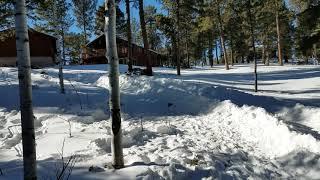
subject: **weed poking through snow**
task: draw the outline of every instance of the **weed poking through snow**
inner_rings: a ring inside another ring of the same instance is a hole
[[[73,155],[66,159],[65,159],[64,155],[64,151],[65,139],[63,141],[62,148],[60,153],[61,159],[61,163],[57,163],[56,166],[56,180],[68,180],[70,177],[72,173],[74,167],[77,160],[78,155]]]

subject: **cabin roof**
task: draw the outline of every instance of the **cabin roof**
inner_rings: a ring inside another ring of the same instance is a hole
[[[9,29],[0,30],[0,38],[1,40],[1,36],[5,41],[6,38],[11,37],[15,35],[15,28],[7,28]],[[57,38],[53,36],[43,32],[36,31],[36,30],[32,28],[28,28],[28,32],[31,33],[38,34],[38,35],[46,37],[52,39],[57,40]],[[6,35],[3,35],[4,34]]]
[[[106,48],[105,43],[105,34],[100,34],[102,35],[97,36],[95,39],[90,42],[86,44],[86,47],[95,48],[99,47],[102,48]],[[117,42],[117,43],[124,42],[122,41],[128,42],[128,40],[126,38],[122,37],[119,35],[116,36]],[[131,44],[137,47],[142,48],[143,48],[143,47],[135,43],[133,43]],[[148,50],[154,53],[159,54],[160,54],[160,53],[154,50],[150,49]],[[101,44],[102,43],[104,44]]]

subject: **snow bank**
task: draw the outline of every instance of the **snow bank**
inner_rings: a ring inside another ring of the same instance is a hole
[[[320,133],[320,108],[312,107],[305,106],[301,104],[297,104],[292,108],[284,108],[281,112],[277,113],[277,116],[281,119],[292,122],[300,123],[310,127],[314,130]]]
[[[229,140],[244,148],[248,152],[255,154],[257,156],[262,156],[270,158],[280,157],[295,150],[307,150],[311,152],[318,153],[320,152],[320,144],[310,135],[306,135],[298,134],[289,130],[287,126],[276,118],[261,108],[249,107],[247,106],[239,107],[226,100],[219,105],[208,115],[203,118],[206,120],[199,120],[201,121],[205,121],[212,129],[214,133],[224,139]]]
[[[151,77],[143,76],[133,76],[121,75],[120,78],[121,98],[122,112],[134,116],[151,116],[176,115],[174,116],[185,114],[194,115],[207,112],[208,108],[213,103],[210,99],[200,96],[193,92],[198,88],[196,84],[189,84],[180,79],[176,79],[163,75]],[[108,76],[102,76],[97,80],[96,85],[105,88],[109,89],[109,80]]]

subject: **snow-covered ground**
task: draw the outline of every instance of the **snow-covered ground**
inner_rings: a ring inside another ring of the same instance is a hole
[[[253,82],[252,67],[248,65],[236,65],[226,72],[221,65],[213,68],[201,67],[182,71],[182,77],[175,76],[175,69],[156,68],[154,77],[124,75],[127,66],[120,66],[122,73],[120,77],[123,127],[123,140],[125,168],[120,170],[108,169],[106,165],[111,162],[110,144],[111,132],[108,105],[108,86],[107,65],[94,65],[90,66],[67,66],[64,71],[65,75],[66,95],[59,94],[57,69],[51,68],[32,71],[33,89],[33,102],[36,121],[36,129],[38,171],[40,179],[53,179],[61,161],[61,153],[66,158],[76,154],[77,160],[70,179],[233,179],[320,179],[320,66],[258,66],[259,93],[253,92]],[[22,179],[22,153],[17,72],[17,68],[0,68],[0,171],[0,179]]]

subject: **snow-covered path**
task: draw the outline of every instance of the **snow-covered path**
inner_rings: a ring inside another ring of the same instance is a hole
[[[313,66],[269,66],[271,67],[259,66],[259,93],[253,93],[253,84],[252,68],[244,65],[233,66],[230,71],[225,71],[221,65],[212,69],[207,67],[184,70],[181,77],[175,76],[175,69],[155,68],[155,77],[120,75],[120,80],[122,103],[124,138],[123,142],[126,168],[115,172],[103,167],[111,161],[110,142],[111,132],[107,102],[108,96],[108,77],[105,70],[107,65],[95,66],[70,66],[65,68],[67,95],[59,94],[57,69],[34,70],[32,75],[33,81],[33,101],[36,119],[37,158],[39,162],[39,176],[43,178],[54,177],[55,170],[48,170],[56,167],[64,141],[64,156],[78,155],[78,160],[71,179],[198,179],[202,178],[225,179],[264,179],[285,178],[320,179],[320,144],[319,140],[320,124],[320,68]],[[0,99],[0,168],[4,174],[0,179],[14,179],[22,176],[20,121],[18,109],[18,92],[17,70],[13,68],[0,68],[0,93],[4,95]],[[94,172],[88,172],[89,166],[94,166]],[[126,67],[121,65],[121,72],[125,71]],[[68,137],[71,130],[72,138]]]

